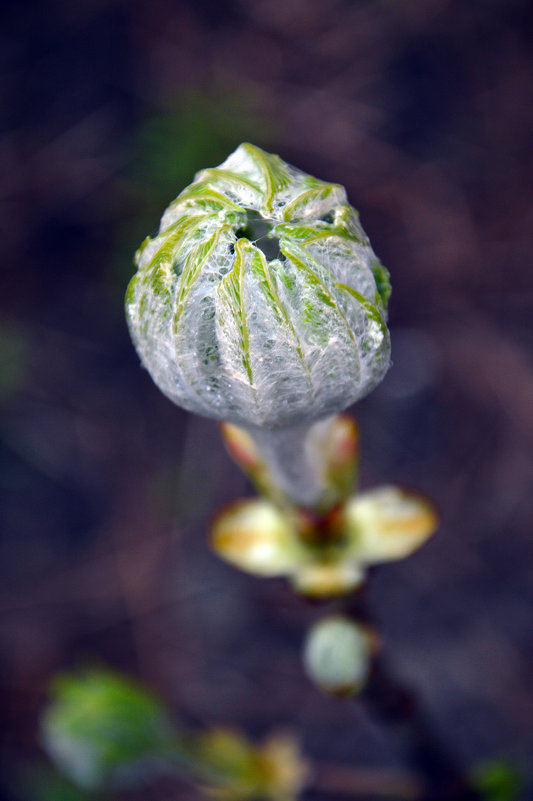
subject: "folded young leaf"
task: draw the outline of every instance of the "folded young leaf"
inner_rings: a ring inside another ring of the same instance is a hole
[[[350,541],[350,555],[363,564],[371,564],[399,559],[407,556],[423,545],[436,529],[439,517],[430,502],[420,496],[402,490],[393,486],[388,486],[359,494],[346,504],[344,512],[344,521],[347,535]]]
[[[212,530],[211,542],[214,549],[222,558],[243,570],[257,575],[266,576],[286,575],[292,572],[304,557],[303,550],[296,537],[287,517],[272,504],[264,500],[241,501],[231,505],[217,517]]]

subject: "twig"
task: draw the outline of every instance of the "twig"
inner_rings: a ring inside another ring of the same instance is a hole
[[[361,698],[361,702],[373,716],[381,721],[394,732],[401,744],[410,767],[423,779],[426,787],[421,796],[421,801],[480,801],[480,796],[465,777],[464,772],[435,732],[431,721],[419,704],[414,694],[401,685],[390,669],[387,663],[382,657],[378,657],[375,671],[364,694]]]
[[[384,771],[378,772],[360,769],[351,769],[338,765],[318,767],[312,787],[322,794],[327,792],[328,798],[332,795],[337,795],[344,798],[355,798],[361,796],[393,796],[398,799],[408,799],[412,800],[421,798],[424,790],[422,782],[416,777],[405,772],[395,773]]]
[[[383,653],[377,653],[373,672],[363,694],[359,696],[360,702],[372,716],[393,732],[400,743],[409,768],[415,772],[421,783],[419,801],[480,801],[480,795],[471,785],[462,768],[436,733],[431,720],[423,709],[415,693],[401,684]],[[345,613],[356,621],[372,625],[364,590],[353,596],[345,603]]]

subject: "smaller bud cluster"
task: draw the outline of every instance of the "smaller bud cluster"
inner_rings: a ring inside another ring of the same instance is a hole
[[[342,615],[331,615],[319,621],[310,629],[305,643],[303,660],[305,669],[309,677],[320,689],[329,694],[341,696],[353,695],[363,688],[370,672],[372,655],[375,647],[375,639],[369,630]]]
[[[212,532],[212,546],[221,557],[242,570],[261,576],[287,576],[296,590],[303,595],[327,598],[346,594],[361,586],[369,566],[406,557],[424,544],[437,527],[437,516],[432,504],[423,497],[393,486],[387,486],[353,495],[352,480],[357,471],[357,427],[348,418],[336,417],[329,423],[328,435],[315,445],[322,448],[320,462],[323,466],[323,484],[328,502],[323,509],[316,512],[291,505],[287,496],[278,484],[247,433],[233,426],[224,428],[224,435],[230,452],[257,486],[263,498],[234,502],[216,518]]]

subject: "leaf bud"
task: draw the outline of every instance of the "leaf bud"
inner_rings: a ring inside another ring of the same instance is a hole
[[[309,678],[326,693],[342,696],[351,695],[361,690],[365,684],[370,670],[373,645],[373,639],[370,632],[343,615],[331,615],[314,624],[308,634],[304,648],[304,665]]]
[[[390,362],[389,336],[385,320],[389,291],[388,274],[375,255],[342,186],[318,180],[253,145],[244,142],[219,167],[202,170],[164,212],[158,235],[146,239],[136,254],[137,272],[127,288],[126,307],[130,332],[142,362],[165,395],[187,410],[252,429],[279,429],[313,422],[343,410],[370,391],[383,377]]]

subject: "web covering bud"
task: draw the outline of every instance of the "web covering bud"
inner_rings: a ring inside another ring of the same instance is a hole
[[[162,217],[159,234],[146,240],[136,254],[137,272],[130,283],[125,303],[131,335],[142,361],[163,393],[187,410],[253,430],[278,429],[309,424],[343,410],[370,391],[382,379],[390,363],[390,345],[385,319],[389,291],[388,273],[376,257],[342,186],[318,180],[248,143],[240,145],[219,167],[200,171],[193,182],[170,205]]]

